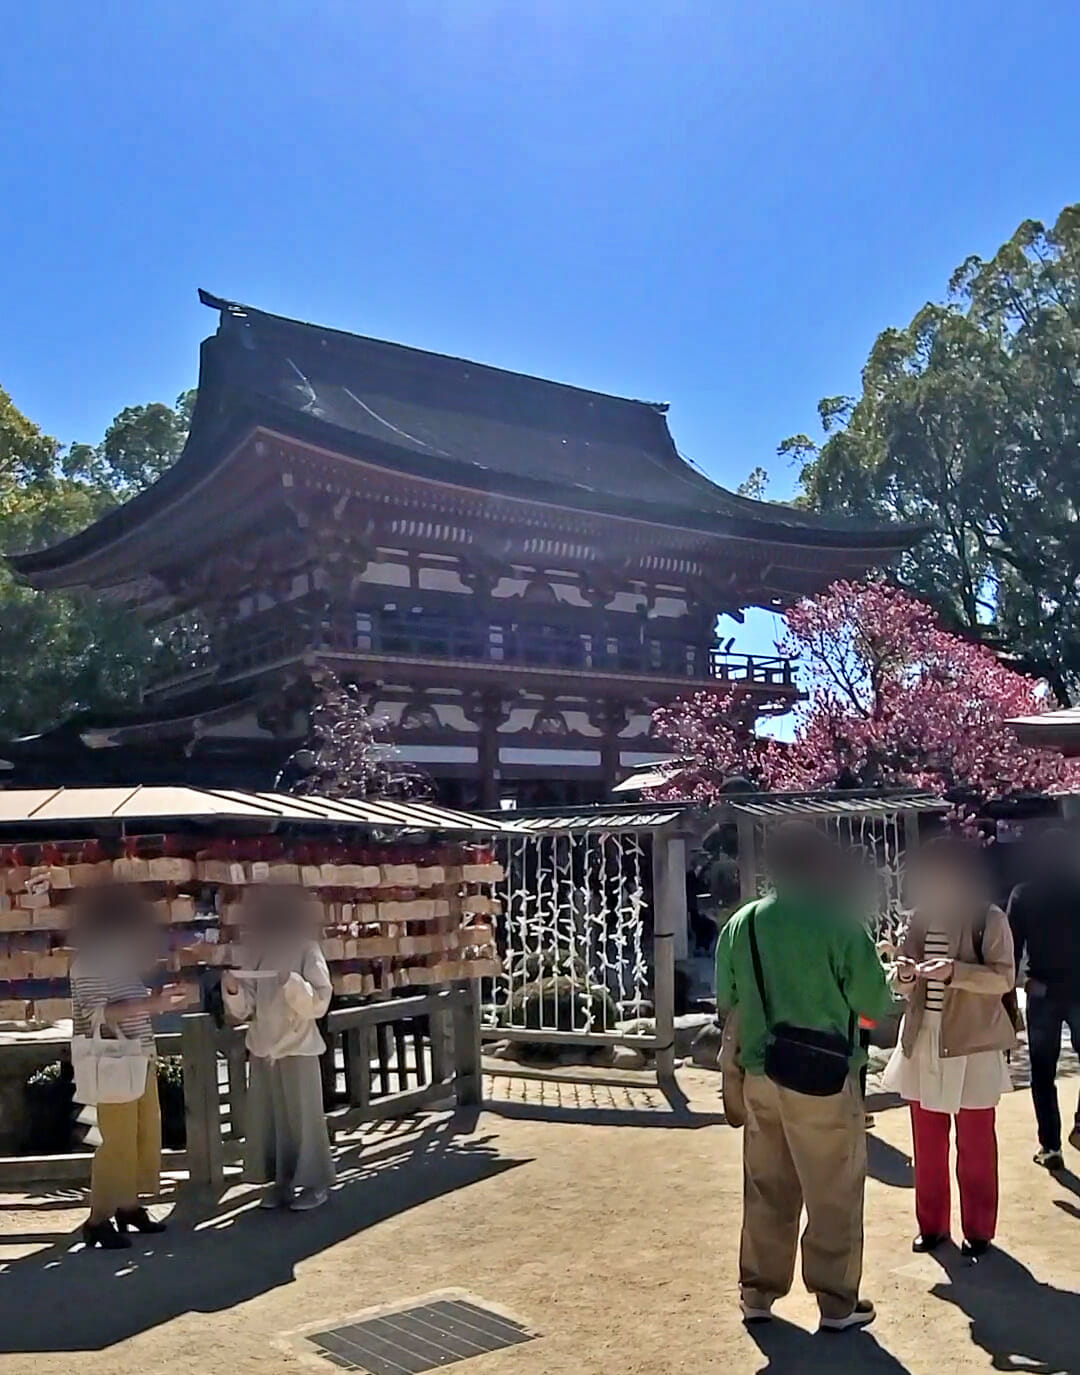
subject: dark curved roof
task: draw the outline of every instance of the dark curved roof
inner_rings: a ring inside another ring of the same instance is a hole
[[[665,405],[620,398],[460,359],[276,316],[199,291],[202,302],[220,312],[219,331],[202,345],[198,400],[187,446],[174,467],[143,493],[78,535],[48,549],[10,559],[24,577],[59,569],[92,554],[151,517],[223,459],[235,442],[260,424],[388,468],[487,492],[498,492],[594,512],[633,517],[665,525],[777,542],[880,554],[897,552],[913,543],[921,532],[901,526],[868,524],[737,496],[709,480],[678,454],[667,425]]]

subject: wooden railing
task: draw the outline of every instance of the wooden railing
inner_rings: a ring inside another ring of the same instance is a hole
[[[645,627],[608,634],[605,629],[579,631],[565,624],[544,624],[538,620],[476,619],[457,613],[405,614],[371,610],[323,620],[285,620],[271,612],[238,624],[210,657],[192,666],[192,678],[234,678],[310,651],[344,655],[391,656],[517,667],[625,674],[700,682],[711,680],[794,691],[794,661],[782,657],[738,654],[667,636],[649,635]]]
[[[458,1106],[477,1106],[482,1095],[479,996],[475,985],[465,984],[427,994],[332,1010],[324,1022],[324,1034],[328,1047],[323,1078],[336,1080],[336,1053],[340,1048],[345,1088],[340,1096],[334,1083],[324,1083],[324,1101],[329,1100],[331,1129],[402,1115],[452,1101]],[[187,1169],[192,1182],[220,1187],[223,1182],[228,1141],[243,1138],[247,1090],[246,1059],[242,1028],[219,1029],[207,1013],[184,1015],[180,1037],[184,1074]],[[415,1061],[410,1070],[407,1052],[411,1043]]]

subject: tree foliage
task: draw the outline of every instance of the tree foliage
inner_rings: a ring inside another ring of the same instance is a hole
[[[818,407],[824,441],[820,447],[804,434],[785,441],[779,449],[801,461],[804,495],[817,509],[906,521],[927,526],[932,533],[904,558],[896,574],[901,584],[936,607],[947,625],[992,647],[1029,673],[1047,680],[1062,703],[1080,691],[1080,229],[1080,204],[1065,208],[1051,228],[1027,220],[988,262],[972,256],[953,275],[946,304],[926,304],[905,329],[889,328],[878,337],[863,372],[861,396],[825,398]]]
[[[154,659],[168,652],[129,612],[94,599],[34,591],[18,584],[7,566],[0,563],[0,731],[9,738],[46,729],[75,712],[135,703]],[[184,393],[174,410],[160,403],[126,409],[113,421],[100,445],[75,444],[66,449],[18,411],[9,395],[0,388],[0,548],[7,554],[47,546],[84,528],[111,507],[133,495],[174,461],[183,445],[195,393]]]
[[[309,714],[309,739],[286,763],[275,785],[296,793],[347,799],[403,799],[428,797],[433,789],[429,778],[399,758],[388,739],[388,722],[371,714],[356,684],[344,684],[330,670],[322,670],[316,684],[316,697]]]
[[[654,732],[675,746],[682,769],[670,792],[702,798],[719,797],[725,780],[738,773],[763,788],[807,790],[829,787],[919,787],[959,802],[973,803],[1080,782],[1080,767],[1053,754],[1022,747],[1005,723],[1013,717],[1038,714],[1047,704],[1037,682],[1008,668],[987,648],[946,630],[929,606],[884,583],[839,584],[791,609],[780,651],[801,659],[808,699],[797,710],[793,741],[764,740],[753,732],[747,699],[704,692],[655,713]]]

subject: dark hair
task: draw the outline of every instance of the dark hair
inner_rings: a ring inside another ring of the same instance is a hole
[[[837,848],[824,832],[807,822],[793,821],[778,826],[768,837],[766,851],[767,865],[773,881],[779,884],[822,879],[836,860]]]

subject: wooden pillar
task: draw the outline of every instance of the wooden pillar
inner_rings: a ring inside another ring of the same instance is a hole
[[[672,902],[674,906],[673,920],[674,958],[677,961],[689,958],[690,941],[689,916],[686,883],[687,868],[686,851],[686,840],[682,837],[672,837],[668,840],[669,862],[672,869],[680,879],[678,893],[674,893],[674,877],[672,881]]]
[[[230,1139],[243,1139],[246,1133],[247,1087],[247,1053],[244,1037],[239,1031],[231,1030],[226,1052],[227,1060],[229,1111],[230,1124],[229,1133]]]
[[[480,1021],[480,986],[478,981],[469,981],[456,986],[465,994],[453,1009],[454,1074],[456,1098],[459,1107],[473,1107],[481,1105],[483,1091],[482,1076]]]
[[[181,1019],[181,1048],[183,1061],[186,1135],[186,1155],[189,1179],[192,1183],[220,1188],[224,1181],[224,1165],[217,1069],[216,1030],[212,1018],[206,1013],[184,1014]]]
[[[605,699],[590,714],[590,723],[603,732],[600,742],[601,770],[605,796],[610,795],[619,778],[621,743],[619,734],[629,722],[629,710],[625,703],[612,699]]]
[[[685,846],[682,840],[655,833],[652,838],[654,972],[654,1015],[657,1041],[656,1064],[658,1079],[665,1083],[674,1079],[674,1006],[675,932],[681,914],[683,925],[686,919],[685,868]]]
[[[483,691],[476,697],[472,717],[479,726],[478,759],[481,810],[494,810],[499,806],[500,783],[498,728],[506,718],[506,706],[500,694],[490,691]]]
[[[429,1031],[431,1047],[432,1071],[432,1082],[438,1084],[446,1083],[453,1075],[453,1018],[448,1010],[440,1008],[429,1013]]]
[[[740,897],[743,903],[752,901],[758,897],[757,883],[758,875],[755,822],[752,816],[739,810],[737,817],[738,868],[740,884]]]

